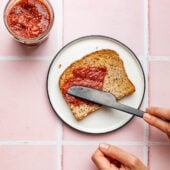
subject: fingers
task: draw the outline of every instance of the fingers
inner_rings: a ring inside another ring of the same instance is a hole
[[[147,113],[145,113],[143,117],[143,119],[151,125],[159,129],[165,133],[169,136],[170,136],[170,123],[162,120],[159,118],[155,116],[151,115]]]
[[[119,148],[118,147],[107,144],[100,144],[100,145],[96,152],[93,154],[92,159],[98,168],[100,170],[133,170],[147,170],[145,166],[138,158]]]
[[[106,144],[100,144],[100,147],[99,148],[103,154],[115,160],[119,161],[119,162],[127,167],[133,168],[134,167],[140,165],[138,166],[143,166],[144,168],[144,166],[139,160],[139,159],[125,151],[115,146],[110,145]]]
[[[100,170],[107,170],[105,169],[110,170],[117,170],[116,166],[112,165],[111,164],[110,162],[105,156],[98,148],[95,153],[92,155],[92,159],[95,164],[98,168]]]
[[[157,107],[150,107],[146,109],[147,114],[146,112],[143,117],[145,121],[149,123],[151,125],[159,129],[168,135],[169,139],[170,137],[170,121],[169,123],[170,117],[170,109]],[[162,119],[164,119],[169,120],[167,121],[161,120]],[[160,119],[159,118],[160,118],[162,118]]]
[[[146,112],[157,117],[165,119],[170,120],[170,109],[157,107],[148,107],[150,108],[146,108]]]

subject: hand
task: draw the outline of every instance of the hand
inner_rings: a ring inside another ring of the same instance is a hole
[[[170,109],[155,107],[150,107],[146,109],[147,114],[146,112],[143,117],[146,122],[155,127],[159,129],[168,135],[169,139],[170,137]]]
[[[143,163],[136,157],[134,155],[127,153],[129,152],[124,151],[121,149],[117,147],[107,144],[100,144],[99,148],[96,151],[92,156],[92,159],[95,164],[99,170],[147,170],[147,169]]]

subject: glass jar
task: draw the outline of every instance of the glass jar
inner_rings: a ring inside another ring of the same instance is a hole
[[[54,19],[54,12],[52,7],[49,1],[47,0],[9,0],[4,10],[4,22],[7,29],[14,39],[19,42],[28,45],[35,45],[39,44],[45,40],[48,36],[51,29],[53,25]]]

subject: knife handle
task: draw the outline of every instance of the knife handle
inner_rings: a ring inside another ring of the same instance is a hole
[[[143,116],[145,112],[141,110],[139,110],[129,106],[116,102],[117,103],[113,103],[113,108],[117,109],[118,110],[123,111],[130,114],[143,118]]]

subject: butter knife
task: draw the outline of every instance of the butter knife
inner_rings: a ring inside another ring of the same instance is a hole
[[[140,110],[134,108],[120,103],[116,101],[116,99],[114,95],[108,92],[107,92],[93,88],[86,87],[82,86],[72,86],[68,89],[67,93],[70,95],[84,99],[85,99],[94,103],[102,105],[113,108],[117,110],[118,110],[137,116],[143,118],[144,111]]]

